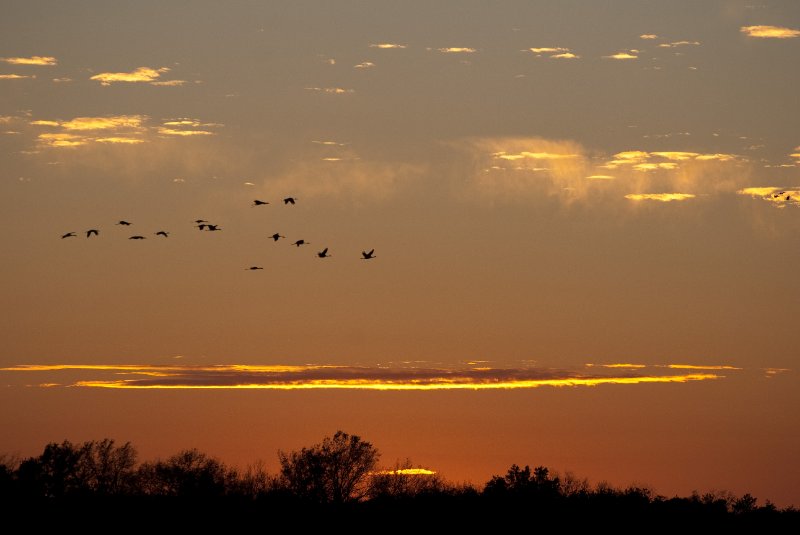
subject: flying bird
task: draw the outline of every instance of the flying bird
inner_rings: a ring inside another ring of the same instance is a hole
[[[203,223],[208,223],[208,221],[203,219],[198,219],[193,222],[199,225]]]
[[[328,249],[327,247],[321,251],[317,253],[317,256],[320,258],[327,258],[331,256],[329,255],[328,254]]]
[[[155,235],[166,237],[168,237],[169,233],[170,232],[164,231],[163,230],[155,233]]]
[[[131,223],[127,221],[123,220],[120,220],[116,225],[128,226],[132,224]]]
[[[300,239],[293,243],[294,246],[300,247],[300,246],[305,244],[309,244],[310,243],[302,239]]]
[[[70,237],[76,237],[76,236],[75,232],[69,232],[67,233],[62,235],[61,238],[62,239]]]
[[[269,202],[256,199],[255,199],[253,203],[253,206],[256,206],[269,204]]]
[[[222,229],[217,226],[219,225],[210,224],[206,224],[203,226],[205,226],[207,231],[217,231]]]
[[[280,233],[276,233],[270,236],[276,243],[280,238],[284,238],[286,237],[279,234]]]
[[[265,268],[258,266],[252,266],[250,267],[244,269],[246,270],[262,270]]]
[[[92,236],[93,235],[97,236],[98,234],[99,236],[99,231],[96,229],[90,229],[86,231],[86,236],[87,238]]]
[[[131,240],[140,240],[147,239],[143,236],[139,235],[135,235],[128,238]]]
[[[297,199],[294,197],[288,197],[283,199],[284,204],[286,205],[290,204],[294,205]]]
[[[368,260],[371,259],[376,258],[374,255],[374,249],[373,249],[368,252],[364,251],[362,251],[362,259]]]

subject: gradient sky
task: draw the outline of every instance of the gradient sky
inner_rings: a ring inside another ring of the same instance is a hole
[[[800,4],[793,1],[454,2],[4,2],[0,19],[0,280],[0,428],[0,452],[35,456],[48,441],[109,439],[134,442],[144,460],[195,447],[240,467],[260,459],[276,471],[278,451],[310,446],[339,429],[362,436],[381,450],[386,466],[407,458],[452,480],[481,484],[513,463],[538,465],[615,485],[646,484],[668,497],[718,489],[800,506],[800,384],[797,373],[800,299]],[[219,233],[196,229],[197,218],[220,226]],[[364,261],[360,252],[374,248],[376,258]]]

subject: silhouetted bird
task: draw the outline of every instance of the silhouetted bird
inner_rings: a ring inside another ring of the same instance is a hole
[[[122,220],[115,224],[120,225],[127,226],[131,225],[131,223],[127,221],[123,220]]]
[[[280,233],[276,233],[270,236],[276,243],[280,238],[284,238],[286,237],[279,234]]]
[[[129,239],[134,240],[140,240],[147,239],[143,236],[139,235],[136,235],[129,237]]]
[[[222,229],[217,226],[219,225],[210,224],[206,224],[205,226],[207,231],[218,231]]]
[[[789,201],[791,198],[790,194],[789,196],[788,194],[785,198],[786,201]]]
[[[286,205],[290,204],[294,205],[296,200],[298,200],[294,197],[288,197],[283,199],[284,204]]]
[[[258,266],[252,266],[244,269],[248,270],[262,270],[265,268]]]
[[[201,223],[197,225],[197,228],[202,231],[210,224],[207,223]]]
[[[70,237],[76,237],[76,236],[75,232],[69,232],[67,233],[62,235],[61,238],[62,239]]]
[[[197,219],[199,220],[195,220],[194,222],[199,225],[200,224],[204,223],[208,223],[208,221],[203,219]]]
[[[374,255],[374,249],[373,249],[368,252],[364,251],[362,251],[362,259],[366,259],[367,260],[371,259],[376,258]]]
[[[327,258],[331,256],[326,252],[328,252],[328,248],[326,248],[316,254],[320,258]]]
[[[292,244],[298,247],[299,247],[302,245],[308,244],[310,243],[302,239],[300,239]]]
[[[167,231],[163,231],[163,230],[155,233],[155,235],[166,237],[168,237],[169,233]]]
[[[87,238],[92,236],[93,235],[97,236],[98,234],[99,236],[99,231],[96,229],[90,229],[86,231],[86,236]]]
[[[257,199],[255,200],[254,201],[253,206],[256,206],[270,204],[266,201],[262,201]]]

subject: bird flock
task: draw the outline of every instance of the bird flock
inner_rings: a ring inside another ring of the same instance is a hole
[[[198,230],[208,232],[214,232],[223,230],[219,224],[214,224],[204,219],[197,219],[193,222]],[[373,248],[368,251],[362,251],[360,259],[365,260],[371,260],[375,258],[375,249]],[[328,247],[327,247],[315,253],[317,257],[323,259],[332,257]],[[85,231],[86,238],[92,238],[100,235],[99,229],[92,228]],[[290,244],[298,248],[305,245],[310,245],[310,242],[303,239],[298,239]],[[284,205],[295,205],[298,197],[287,197],[282,199]],[[284,239],[287,237],[277,232],[267,237],[277,243],[280,239]],[[165,230],[159,230],[153,233],[153,235],[168,239],[170,232]],[[255,199],[250,207],[256,207],[271,204],[267,201]],[[61,239],[72,238],[79,236],[76,231],[70,231],[61,235]],[[146,236],[139,234],[133,234],[127,239],[132,240],[145,240]],[[263,266],[255,265],[243,268],[248,271],[264,270]],[[114,225],[126,227],[131,226],[131,222],[124,220],[120,220]]]

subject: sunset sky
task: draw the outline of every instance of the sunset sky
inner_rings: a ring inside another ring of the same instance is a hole
[[[72,2],[11,0],[0,7],[0,279],[0,454],[36,456],[48,441],[110,439],[135,444],[142,460],[160,459],[192,446],[239,467],[260,460],[277,472],[277,452],[309,446],[340,429],[374,443],[387,467],[406,458],[455,482],[483,483],[516,462],[622,486],[642,483],[667,496],[724,490],[800,507],[800,69],[800,2],[791,1],[514,1]]]

